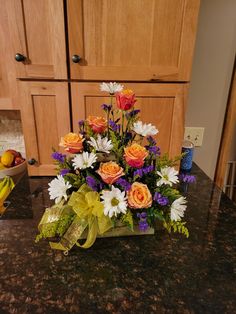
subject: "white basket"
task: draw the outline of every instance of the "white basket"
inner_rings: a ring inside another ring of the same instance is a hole
[[[2,169],[0,171],[0,179],[6,177],[4,176],[9,176],[13,177],[22,173],[26,171],[27,165],[25,160],[24,162],[16,166],[8,168]]]

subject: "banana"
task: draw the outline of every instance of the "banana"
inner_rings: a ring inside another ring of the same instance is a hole
[[[4,202],[9,195],[12,190],[13,189],[15,185],[12,179],[13,178],[6,176],[0,183],[0,214],[1,214],[5,211]]]
[[[0,181],[0,192],[1,190],[6,183],[6,176],[4,179]]]

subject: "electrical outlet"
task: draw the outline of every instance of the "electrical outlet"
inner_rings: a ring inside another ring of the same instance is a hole
[[[194,145],[195,146],[202,146],[204,132],[204,128],[200,127],[185,127],[184,141],[185,140],[187,140],[191,141]]]

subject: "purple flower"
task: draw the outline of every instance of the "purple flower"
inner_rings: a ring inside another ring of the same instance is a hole
[[[116,184],[120,185],[125,191],[126,191],[130,190],[131,186],[131,184],[126,180],[122,178],[119,178],[116,182]]]
[[[137,115],[140,111],[139,109],[135,109],[131,111],[126,113],[126,118],[128,118],[126,119],[131,118]]]
[[[91,176],[87,176],[86,178],[86,182],[89,187],[94,191],[98,191],[98,184],[96,180]]]
[[[60,175],[64,176],[70,172],[70,170],[68,169],[61,169],[60,171]]]
[[[84,125],[84,120],[79,120],[78,123],[79,127],[83,127]]]
[[[147,217],[147,213],[145,212],[141,212],[143,213],[137,213],[137,217],[141,219],[142,218],[143,219]]]
[[[67,155],[62,154],[59,152],[53,152],[51,156],[53,159],[61,163],[64,163],[66,156]]]
[[[145,232],[148,228],[149,226],[146,220],[144,221],[139,221],[139,230],[143,232]]]
[[[139,176],[141,178],[142,176],[151,172],[154,170],[154,166],[152,165],[145,167],[135,170],[133,175],[135,176]]]
[[[182,174],[179,175],[179,180],[186,183],[192,183],[196,182],[196,179],[194,175],[190,175],[182,173]]]
[[[112,105],[102,104],[101,107],[104,111],[110,111],[112,109]]]
[[[160,147],[156,146],[145,146],[145,147],[149,152],[154,154],[155,155],[160,155]]]
[[[155,146],[157,142],[156,141],[152,136],[148,136],[147,139],[150,145]]]
[[[143,175],[143,170],[142,169],[138,169],[136,170],[135,170],[133,174],[135,176],[133,177],[138,176],[141,178]]]
[[[163,197],[160,193],[156,192],[154,195],[153,200],[157,202],[158,204],[162,206],[166,206],[169,202],[168,198],[164,196]]]
[[[95,178],[91,176],[87,176],[86,178],[86,182],[89,187],[94,191],[99,191],[103,188],[103,184],[95,179]]]
[[[110,120],[109,119],[109,124],[111,128],[114,132],[118,132],[119,134],[120,129],[120,125],[115,123],[114,121]]]
[[[153,171],[154,170],[154,166],[152,165],[142,168],[144,174],[148,174],[148,173]]]
[[[147,222],[147,216],[146,212],[141,212],[143,213],[138,213],[137,216],[140,220],[139,221],[139,230],[143,232],[145,232],[148,228],[149,226]]]

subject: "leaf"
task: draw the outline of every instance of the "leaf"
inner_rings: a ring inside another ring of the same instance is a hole
[[[177,156],[172,159],[169,159],[167,152],[166,154],[165,154],[157,159],[156,169],[159,170],[164,167],[172,167],[176,165],[177,165],[178,161],[182,160],[183,154]]]
[[[133,217],[131,211],[128,210],[127,213],[122,216],[121,221],[127,225],[128,225],[129,228],[133,231],[134,231],[133,226]]]
[[[186,222],[178,221],[168,221],[170,222],[164,221],[163,225],[164,227],[164,229],[165,227],[170,234],[173,228],[174,233],[175,232],[177,232],[183,234],[188,238],[189,236],[189,232],[186,226],[185,227]]]
[[[110,133],[111,140],[113,145],[113,151],[117,153],[117,152],[119,148],[119,139],[117,139],[117,137],[114,131],[111,130]]]
[[[154,214],[155,218],[157,218],[162,221],[164,221],[164,218],[162,212],[158,211],[159,210],[154,210]]]

